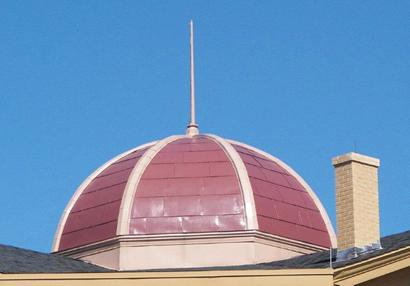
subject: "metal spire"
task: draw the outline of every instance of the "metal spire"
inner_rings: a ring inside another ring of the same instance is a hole
[[[199,134],[199,129],[195,119],[195,91],[194,70],[194,46],[193,25],[193,21],[191,20],[189,24],[190,26],[190,122],[187,127],[186,134],[189,136],[193,136]]]

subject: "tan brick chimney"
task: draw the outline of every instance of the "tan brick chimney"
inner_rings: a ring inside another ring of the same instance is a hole
[[[331,159],[335,168],[336,190],[337,240],[338,238],[338,257],[342,257],[347,258],[356,256],[363,252],[380,247],[379,213],[378,194],[378,167],[381,165],[379,159],[374,158],[356,153],[348,153]]]

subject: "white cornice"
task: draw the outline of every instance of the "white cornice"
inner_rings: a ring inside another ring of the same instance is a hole
[[[149,235],[123,235],[86,245],[63,251],[58,254],[79,258],[88,255],[93,254],[120,247],[125,246],[151,247],[165,245],[178,245],[199,244],[210,243],[241,242],[245,241],[250,242],[257,240],[265,244],[271,245],[305,254],[325,250],[326,248],[315,245],[270,234],[256,230],[247,230],[243,231],[214,232],[194,233],[157,234]]]

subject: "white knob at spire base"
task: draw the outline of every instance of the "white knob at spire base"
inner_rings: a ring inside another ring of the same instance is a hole
[[[186,133],[187,136],[191,136],[191,137],[199,134],[199,130],[198,125],[194,124],[191,124],[187,126]]]

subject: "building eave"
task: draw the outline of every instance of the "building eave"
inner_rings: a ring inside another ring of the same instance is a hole
[[[410,266],[410,246],[408,246],[403,248],[370,258],[366,260],[335,269],[334,280],[336,284],[341,286],[346,285],[354,285],[400,270]]]

